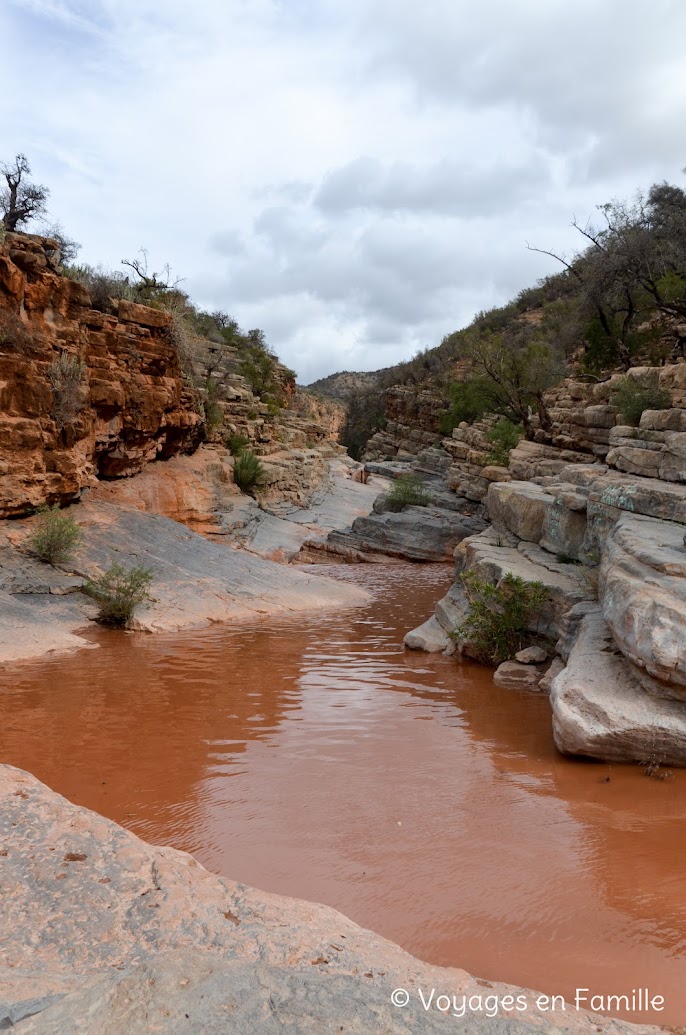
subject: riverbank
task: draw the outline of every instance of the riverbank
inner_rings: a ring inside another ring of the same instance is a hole
[[[344,1031],[364,1035],[385,1030],[400,1035],[461,1030],[492,1035],[524,1035],[531,1032],[600,1032],[606,1035],[637,1035],[657,1030],[590,1015],[557,1004],[556,1014],[536,1008],[537,994],[473,978],[463,971],[429,967],[327,907],[266,894],[208,873],[192,857],[169,848],[154,848],[104,818],[70,803],[21,770],[0,766],[0,869],[3,891],[3,937],[0,947],[0,1021],[23,1035],[55,1035],[59,1032],[146,1035],[155,1030],[180,1035],[248,1033]],[[441,994],[472,1003],[462,1023],[439,1008],[437,997]],[[397,988],[409,991],[408,1006],[393,1006],[392,994]],[[511,1008],[490,1018],[495,996]],[[435,989],[432,1008],[422,1006],[419,990],[428,998]],[[41,916],[40,924],[27,928],[28,916]]]
[[[375,496],[387,483],[379,478],[370,486],[353,480],[351,466],[340,460],[331,461],[327,483],[305,510],[281,503],[279,515],[260,508],[254,499],[238,492],[226,474],[220,476],[221,453],[210,449],[148,469],[134,481],[106,483],[91,490],[68,511],[82,528],[83,541],[66,570],[57,570],[30,557],[25,544],[36,519],[28,518],[3,523],[0,529],[0,662],[15,661],[90,645],[84,633],[96,614],[92,601],[80,591],[87,578],[116,559],[127,566],[143,565],[153,570],[152,601],[137,613],[132,627],[148,633],[202,627],[216,622],[237,623],[291,612],[355,606],[367,600],[363,591],[272,560],[293,558],[312,531],[341,527],[371,508]],[[191,527],[164,514],[181,516]]]

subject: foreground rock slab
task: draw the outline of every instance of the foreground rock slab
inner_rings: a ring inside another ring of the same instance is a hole
[[[21,770],[0,766],[0,885],[2,889],[3,927],[0,943],[0,1026],[24,1035],[148,1035],[152,1032],[179,1035],[269,1035],[286,1032],[298,1035],[397,1033],[401,1035],[454,1031],[472,1035],[525,1035],[531,1031],[625,1035],[658,1031],[568,1010],[554,1020],[532,1007],[526,1013],[488,1018],[485,1013],[471,1012],[462,1020],[422,1006],[416,989],[459,996],[518,995],[523,990],[475,979],[464,972],[428,966],[327,907],[266,894],[209,873],[190,856],[172,849],[151,847],[117,825],[62,798]],[[410,991],[410,1003],[403,1009],[392,1005],[391,992],[398,988]],[[535,1004],[535,993],[526,992],[526,1001]]]

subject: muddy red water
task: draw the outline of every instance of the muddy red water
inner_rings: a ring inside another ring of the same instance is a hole
[[[162,636],[97,633],[99,648],[7,670],[0,677],[0,759],[30,771],[73,801],[107,815],[150,841],[189,850],[210,869],[267,890],[327,903],[431,963],[461,966],[476,974],[571,997],[578,986],[600,994],[621,994],[645,986],[667,1000],[663,1014],[624,1014],[655,1023],[686,1024],[686,772],[661,781],[646,777],[640,768],[565,760],[553,748],[548,699],[494,688],[489,670],[448,658],[403,651],[402,635],[427,616],[451,579],[449,567],[394,565],[326,568],[326,573],[369,587],[375,598],[369,606],[337,613],[265,621],[260,628],[241,626]]]

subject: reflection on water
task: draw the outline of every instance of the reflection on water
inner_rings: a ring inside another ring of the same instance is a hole
[[[226,627],[158,637],[99,632],[100,649],[7,670],[0,677],[1,759],[29,770],[70,799],[110,816],[153,843],[170,844],[194,853],[207,867],[260,888],[328,903],[430,962],[461,966],[477,974],[570,996],[576,986],[616,995],[642,985],[667,998],[668,1011],[647,1021],[686,1022],[684,865],[686,846],[686,773],[663,782],[645,778],[637,768],[567,761],[553,750],[548,699],[494,688],[488,670],[452,659],[403,651],[402,634],[425,618],[451,578],[447,566],[368,566],[327,568],[325,573],[369,587],[376,598],[368,608],[264,621],[260,627]]]

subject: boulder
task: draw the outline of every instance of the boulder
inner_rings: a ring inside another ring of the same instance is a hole
[[[515,660],[509,660],[500,664],[494,674],[493,678],[495,685],[503,688],[539,691],[539,683],[544,671],[542,666],[525,663]]]
[[[637,668],[637,676],[651,693],[686,702],[686,553],[683,527],[639,515],[622,514],[608,537],[600,571],[599,594],[605,619],[621,651]]]
[[[404,645],[410,649],[421,650],[431,653],[452,653],[455,649],[455,645],[446,632],[439,623],[435,616],[432,616],[420,626],[406,634],[404,638]]]
[[[561,658],[555,657],[546,671],[540,680],[539,685],[539,689],[543,692],[549,693],[554,679],[563,671],[565,664]]]
[[[550,691],[555,742],[561,752],[619,762],[642,761],[686,767],[686,705],[680,702],[652,697],[646,692],[637,677],[636,670],[619,651],[600,610],[596,609],[583,617],[577,638],[569,656],[566,668],[553,679]]]
[[[531,646],[518,651],[515,655],[515,660],[525,665],[540,664],[546,661],[548,657],[548,653],[543,647],[537,646]]]

